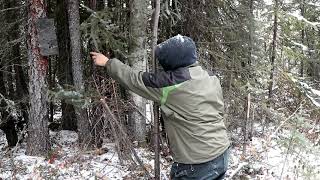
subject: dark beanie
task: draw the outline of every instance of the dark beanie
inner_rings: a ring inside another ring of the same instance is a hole
[[[155,51],[156,58],[158,59],[159,63],[163,68],[166,71],[170,70],[174,70],[181,67],[185,67],[192,64],[196,62],[197,58],[196,46],[195,45],[194,41],[189,37],[178,35],[177,35],[165,41],[158,45]]]

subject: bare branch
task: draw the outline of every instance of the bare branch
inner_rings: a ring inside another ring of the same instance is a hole
[[[14,7],[3,9],[0,10],[0,13],[4,13],[4,12],[18,9],[28,6],[25,4],[20,6]]]
[[[246,162],[244,162],[240,164],[237,169],[233,171],[228,179],[230,180],[233,179],[233,178],[241,169],[247,165],[249,164]]]

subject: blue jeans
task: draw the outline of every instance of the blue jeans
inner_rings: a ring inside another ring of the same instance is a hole
[[[170,178],[173,180],[219,180],[223,179],[228,167],[229,148],[223,154],[212,160],[204,163],[198,164],[193,164],[173,163],[172,168],[171,166]]]

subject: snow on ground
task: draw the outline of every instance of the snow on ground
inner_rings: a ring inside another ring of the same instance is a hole
[[[104,151],[89,151],[80,153],[77,147],[77,133],[70,131],[50,132],[52,144],[52,150],[49,158],[34,157],[25,155],[25,150],[26,144],[23,143],[11,151],[7,149],[4,135],[0,130],[0,179],[63,179],[143,179],[143,171],[132,171],[132,168],[126,165],[120,165],[113,143],[104,143],[103,146]],[[270,127],[261,133],[262,127],[256,124],[254,126],[258,133],[257,137],[253,137],[251,142],[247,146],[246,156],[242,155],[242,145],[235,144],[231,149],[229,170],[227,176],[227,180],[239,166],[245,162],[248,163],[231,179],[239,179],[241,176],[250,179],[279,179],[280,175],[284,179],[313,179],[320,179],[320,151],[316,152],[319,147],[298,148],[298,146],[293,146],[288,154],[288,148],[284,146],[281,140],[288,140],[292,136],[292,132],[288,130],[282,130],[275,136],[270,136],[277,127]],[[151,172],[154,166],[153,154],[149,149],[137,148],[136,151],[144,163],[146,168]],[[165,158],[161,158],[161,180],[169,180],[170,163]],[[290,153],[293,149],[295,153]]]
[[[55,112],[55,113],[53,117],[54,121],[55,120],[61,119],[62,115],[62,111],[59,111]]]
[[[234,179],[239,179],[239,175],[242,177],[247,177],[244,179],[260,179],[271,180],[275,179],[300,180],[310,179],[311,180],[320,180],[320,145],[310,145],[306,147],[301,146],[294,143],[290,145],[290,140],[294,135],[294,133],[288,130],[283,130],[278,136],[271,138],[276,127],[269,127],[264,133],[265,135],[261,137],[253,137],[251,142],[247,145],[246,156],[243,155],[243,145],[236,145],[231,149],[229,171],[227,177],[235,171],[240,166],[245,162],[249,165],[242,167],[242,171],[239,171],[238,176],[234,176]]]
[[[23,143],[13,150],[9,150],[5,147],[7,146],[4,134],[0,133],[0,145],[1,151],[0,155],[1,159],[0,164],[0,179],[62,179],[60,180],[70,179],[138,179],[135,177],[133,178],[133,172],[129,170],[129,166],[120,165],[117,154],[114,150],[114,143],[105,143],[103,148],[106,152],[89,151],[80,153],[76,145],[77,141],[77,133],[70,131],[62,131],[58,132],[49,132],[53,143],[50,157],[46,158],[29,156],[25,155],[25,150],[26,144]],[[152,154],[144,149],[137,149],[138,153],[145,164],[145,165],[149,170],[153,168]],[[162,159],[162,171],[163,179],[167,179],[168,163]],[[138,172],[141,174],[134,174],[142,179],[144,172]]]

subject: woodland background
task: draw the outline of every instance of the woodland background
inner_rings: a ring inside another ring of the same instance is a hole
[[[62,172],[61,162],[72,166],[112,151],[117,152],[117,161],[104,162],[127,168],[125,175],[117,175],[118,179],[127,178],[150,178],[154,169],[152,158],[154,153],[153,124],[153,107],[152,103],[126,90],[109,77],[103,68],[93,66],[89,51],[98,51],[121,60],[140,71],[152,71],[153,64],[152,53],[154,9],[155,1],[136,0],[0,0],[0,116],[1,142],[0,179],[14,177],[23,179],[35,173],[39,178],[54,177],[77,177],[87,179],[113,177],[106,173],[96,173],[89,162],[84,171],[91,173]],[[320,149],[320,2],[316,0],[160,0],[161,7],[158,31],[158,43],[178,34],[189,36],[195,41],[198,49],[199,61],[203,67],[213,71],[220,79],[224,90],[225,106],[225,122],[228,128],[232,142],[232,152],[229,178],[261,179],[317,179],[320,175],[319,163]],[[53,19],[58,43],[57,49],[58,55],[42,56],[38,44],[37,19],[46,17]],[[167,177],[170,158],[166,136],[160,123],[161,178]],[[31,169],[25,167],[33,156],[45,157]],[[273,150],[280,156],[277,160],[270,162],[268,157]],[[64,159],[72,150],[67,150],[66,144],[78,152],[68,159]],[[20,162],[22,155],[30,160]],[[89,152],[93,156],[81,156]],[[98,172],[104,172],[106,168],[100,168]],[[76,170],[82,172],[81,166]]]

